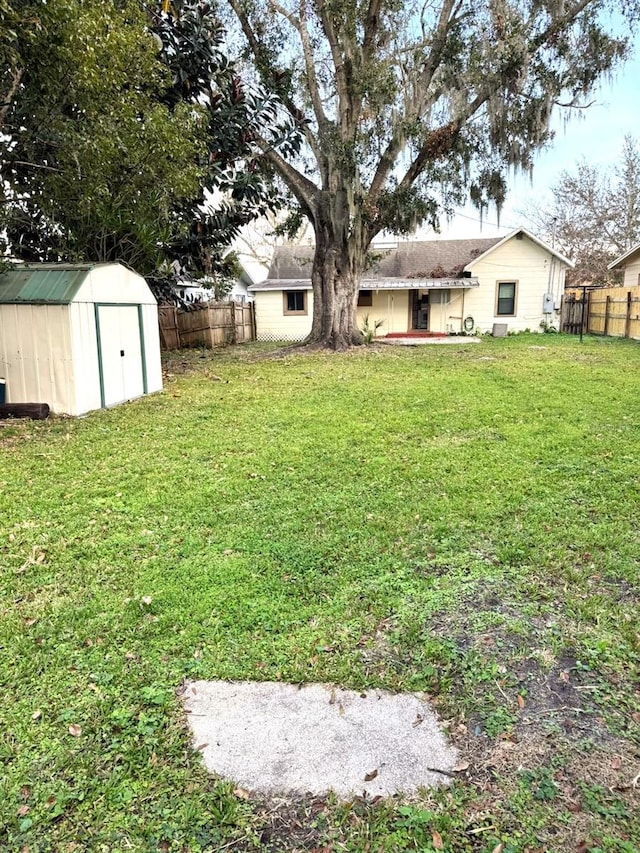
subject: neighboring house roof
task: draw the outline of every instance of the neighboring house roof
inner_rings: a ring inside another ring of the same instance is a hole
[[[0,303],[9,304],[68,304],[72,302],[88,273],[95,265],[90,264],[82,265],[39,264],[19,266],[0,274]]]
[[[632,256],[640,253],[640,243],[638,243],[629,250],[624,254],[618,258],[608,265],[608,269],[611,270],[617,269],[625,266],[626,262],[630,260]]]
[[[513,238],[519,235],[523,235],[565,264],[571,268],[575,268],[575,263],[570,260],[557,251],[552,247],[532,234],[524,228],[518,228],[511,232],[503,238],[499,239],[490,247],[480,255],[465,265],[465,270],[470,271],[473,265],[479,261],[484,259],[494,251]]]

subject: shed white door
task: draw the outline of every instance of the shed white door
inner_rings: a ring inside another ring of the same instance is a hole
[[[98,312],[104,397],[104,406],[110,406],[143,395],[144,389],[142,354],[138,308],[134,306],[98,306]]]

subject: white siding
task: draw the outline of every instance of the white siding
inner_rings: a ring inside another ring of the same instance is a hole
[[[286,315],[284,311],[283,290],[275,291],[255,291],[255,303],[254,301],[257,336],[258,340],[266,341],[270,340],[301,341],[308,335],[311,329],[313,312],[313,294],[310,290],[306,291],[307,314],[303,315]]]
[[[382,325],[376,332],[376,337],[384,336],[393,332],[407,332],[409,320],[409,311],[408,290],[373,290],[372,295],[372,307],[361,306],[357,308],[357,319],[358,327],[362,328],[366,315],[369,319],[369,325],[372,329],[376,321],[382,320]]]
[[[147,380],[147,390],[149,394],[163,389],[158,313],[157,304],[146,304],[142,306],[143,327]]]
[[[491,331],[493,323],[506,323],[509,331],[521,331],[527,328],[539,332],[542,319],[557,323],[558,315],[555,311],[551,316],[543,314],[543,295],[551,290],[558,302],[563,291],[566,265],[524,235],[522,239],[511,239],[472,266],[471,274],[479,279],[480,287],[468,290],[465,298],[464,315],[473,317],[477,328],[481,331]],[[496,316],[496,292],[497,282],[517,281],[516,316]]]
[[[120,264],[101,264],[92,268],[76,294],[74,302],[89,302],[125,304],[157,304],[144,278]]]
[[[75,393],[74,408],[67,413],[78,415],[101,407],[101,402],[97,345],[95,319],[95,306],[90,303],[72,303],[69,307],[73,360],[75,379]]]
[[[47,403],[54,413],[73,413],[75,406],[75,392],[72,348],[68,306],[50,305],[18,305],[6,304],[0,306],[0,373],[6,380],[6,400],[13,403],[22,402]]]
[[[632,262],[627,264],[624,269],[624,286],[627,287],[636,286],[640,285],[640,258],[638,258]]]
[[[432,300],[439,298],[436,291],[432,290],[430,294],[429,315],[429,331],[433,332],[444,333],[458,332],[462,330],[468,298],[469,293],[473,292],[473,289],[450,288],[448,292],[448,302],[436,302]]]

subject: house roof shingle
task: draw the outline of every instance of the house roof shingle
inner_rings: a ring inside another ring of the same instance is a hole
[[[400,243],[394,249],[371,249],[375,259],[370,268],[365,271],[363,279],[383,279],[418,278],[423,279],[458,278],[465,266],[499,242],[501,238],[482,238],[478,239],[421,241]],[[310,278],[314,249],[310,246],[284,246],[276,248],[266,283],[272,280],[292,279],[299,280]]]

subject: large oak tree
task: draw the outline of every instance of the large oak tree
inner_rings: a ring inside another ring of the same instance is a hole
[[[550,141],[549,121],[554,109],[581,104],[599,78],[627,54],[627,41],[609,32],[612,6],[632,29],[640,3],[599,0],[509,0],[419,0],[227,0],[228,26],[236,22],[246,55],[262,83],[278,92],[283,107],[304,136],[304,157],[286,156],[258,133],[254,142],[283,179],[315,231],[315,255],[311,272],[314,297],[313,327],[307,343],[342,348],[362,341],[356,322],[357,291],[372,239],[382,230],[405,234],[421,223],[437,224],[439,214],[469,196],[481,208],[504,200],[506,169],[532,167],[532,152]]]

